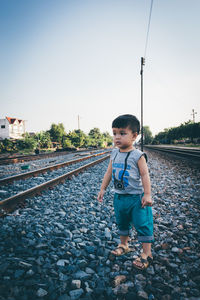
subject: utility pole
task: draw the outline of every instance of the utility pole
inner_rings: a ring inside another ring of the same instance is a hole
[[[196,110],[192,109],[192,114],[191,114],[193,118],[193,122],[195,123],[195,114],[196,114],[198,113],[194,111]]]
[[[81,145],[81,137],[80,134],[81,136],[80,127],[80,117],[78,114],[78,124],[79,138],[79,148]]]
[[[78,114],[78,130],[80,130],[80,118]]]
[[[141,151],[143,151],[143,142],[144,138],[142,137],[144,137],[143,122],[143,66],[145,65],[145,61],[144,57],[141,57],[141,69],[140,73],[141,77]]]

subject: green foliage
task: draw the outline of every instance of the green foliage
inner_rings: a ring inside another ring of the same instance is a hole
[[[144,144],[148,145],[146,144],[151,144],[153,140],[153,136],[151,131],[150,130],[149,126],[145,126],[143,127],[144,139]]]
[[[66,136],[63,136],[63,140],[62,144],[63,148],[71,147],[70,148],[73,146],[70,139]]]
[[[57,142],[61,144],[63,140],[63,136],[66,135],[64,125],[61,123],[60,123],[57,125],[53,123],[51,126],[50,130],[49,131],[50,137],[52,142]]]
[[[70,131],[69,134],[66,135],[67,139],[70,140],[71,144],[72,145],[77,148],[83,147],[84,145],[85,140],[86,138],[86,134],[81,130],[73,130],[75,131]]]
[[[160,143],[161,144],[169,144],[174,143],[175,140],[188,139],[189,139],[192,143],[194,139],[200,139],[200,122],[198,123],[194,123],[190,121],[185,123],[180,125],[180,126],[167,129],[166,129],[162,132],[158,133],[155,137],[153,143],[156,144]]]
[[[40,149],[47,149],[52,147],[52,143],[50,135],[51,134],[47,131],[42,131],[38,133],[34,136],[34,138],[37,142],[37,147]]]
[[[103,147],[104,145],[104,140],[103,136],[100,131],[99,128],[94,128],[90,130],[89,134],[90,142],[90,146],[97,147]]]
[[[4,139],[4,140],[0,142],[0,151],[1,153],[8,152],[13,152],[17,150],[17,148],[16,143],[8,139]]]
[[[32,137],[27,133],[26,132],[24,139],[20,139],[16,141],[16,143],[17,149],[21,150],[25,149],[32,150],[36,148],[37,144],[37,142],[34,137]]]
[[[0,144],[0,152],[9,152],[25,150],[35,150],[36,148],[41,149],[47,149],[51,147],[53,142],[58,143],[61,147],[66,148],[84,148],[95,147],[93,148],[100,147],[107,147],[112,146],[112,139],[111,135],[107,132],[102,134],[98,128],[94,128],[90,130],[89,134],[87,135],[81,130],[75,130],[71,131],[67,134],[66,134],[64,126],[61,122],[57,125],[52,123],[50,130],[37,133],[33,136],[30,136],[27,132],[24,136],[23,139],[21,139],[14,141],[7,139],[3,140]]]
[[[112,146],[113,142],[113,138],[112,137],[108,132],[104,132],[103,135],[103,139],[107,147],[108,145],[108,147]]]

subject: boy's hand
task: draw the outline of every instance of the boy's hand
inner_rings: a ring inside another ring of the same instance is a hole
[[[105,190],[100,190],[100,191],[97,198],[99,202],[102,202],[103,201],[104,193],[105,195]]]
[[[146,206],[152,206],[153,204],[151,197],[152,196],[148,194],[144,194],[144,195],[141,201],[142,208],[144,208]]]

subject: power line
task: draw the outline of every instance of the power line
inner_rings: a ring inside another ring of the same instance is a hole
[[[151,19],[153,4],[153,0],[151,0],[151,3],[149,16],[148,27],[147,32],[145,45],[144,58],[146,57],[146,54],[148,42],[150,27]]]
[[[153,0],[151,0],[151,4],[150,9],[149,18],[147,32],[145,46],[144,57],[141,57],[141,69],[140,73],[141,77],[141,151],[143,151],[143,144],[144,136],[143,119],[143,67],[145,64],[145,60],[147,48],[149,35],[151,19],[153,4]]]

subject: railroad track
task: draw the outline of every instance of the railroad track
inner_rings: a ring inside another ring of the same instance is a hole
[[[39,160],[41,159],[53,157],[60,156],[68,154],[79,153],[86,151],[88,150],[75,150],[73,151],[67,151],[55,152],[45,153],[26,155],[16,155],[4,157],[0,157],[0,165],[16,164],[17,163],[29,161]]]
[[[151,150],[162,152],[164,152],[167,154],[171,154],[187,158],[194,160],[200,160],[200,149],[194,148],[196,149],[191,148],[187,148],[168,146],[159,146],[149,145],[145,145],[145,148]]]
[[[94,166],[94,165],[102,162],[110,157],[110,153],[108,156],[107,152],[98,153],[90,156],[84,157],[71,161],[53,166],[45,168],[31,172],[29,172],[8,178],[1,179],[1,184],[4,185],[13,181],[27,178],[34,175],[34,172],[36,177],[39,173],[43,173],[48,171],[52,171],[52,167],[56,170],[56,169],[68,166],[68,165],[78,163],[101,155],[105,155],[101,158],[93,161],[77,168],[69,172],[64,173],[58,176],[43,183],[11,196],[7,198],[0,201],[0,216],[6,215],[5,213],[13,211],[19,203],[24,201],[26,198],[31,197],[37,194],[39,194],[44,190],[48,188],[52,188],[53,186],[63,182],[67,179],[71,179],[73,175],[77,175],[78,173],[82,172],[90,167]],[[27,175],[28,177],[23,177]],[[27,173],[31,173],[32,174],[27,174]]]
[[[11,182],[19,180],[37,176],[38,174],[42,174],[47,172],[50,171],[57,170],[57,169],[65,167],[88,159],[108,153],[107,151],[103,151],[105,152],[98,153],[83,157],[73,160],[68,161],[66,162],[60,163],[35,170],[29,172],[23,173],[16,175],[7,177],[0,179],[0,186],[4,185]]]

